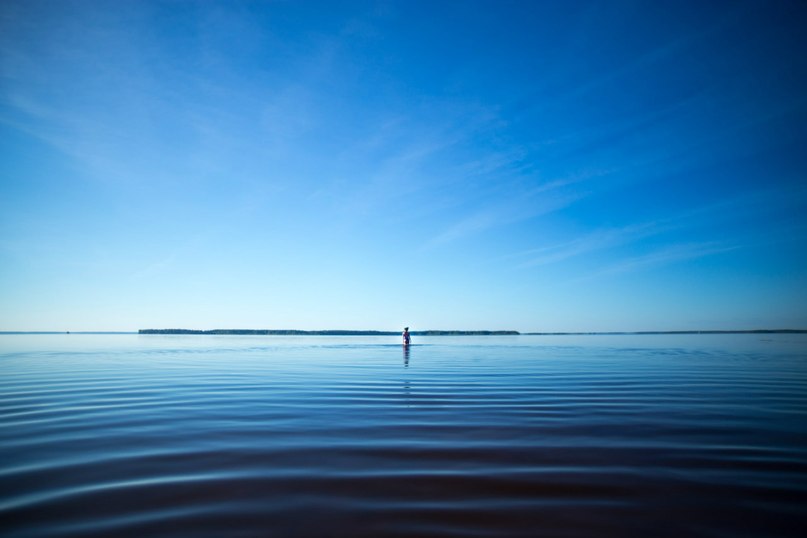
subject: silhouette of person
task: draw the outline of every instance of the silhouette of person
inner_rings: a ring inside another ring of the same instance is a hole
[[[411,339],[408,327],[405,327],[402,335],[403,339],[403,345],[405,346],[409,346],[411,342]]]

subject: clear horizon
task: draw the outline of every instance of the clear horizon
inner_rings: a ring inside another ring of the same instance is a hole
[[[564,332],[798,329],[807,327],[807,10],[803,2],[632,3],[478,2],[56,2],[7,0],[0,10],[0,331],[136,331],[142,328],[280,328],[366,330],[375,326]]]
[[[46,329],[25,331],[0,330],[0,334],[138,334],[140,330],[195,331],[303,331],[313,332],[336,331],[369,332],[378,332],[392,334],[399,334],[398,329],[314,329],[276,328],[249,328],[237,327],[205,329],[198,329],[191,327],[150,327],[146,328],[98,331],[90,330],[75,331],[65,330],[50,330]],[[807,328],[793,327],[758,327],[753,329],[664,329],[644,331],[626,329],[609,331],[517,331],[520,335],[541,334],[577,334],[581,335],[592,334],[607,334],[676,333],[691,332],[696,333],[700,332],[707,333],[715,332],[730,333],[770,333],[807,332]],[[432,331],[459,332],[490,331],[515,331],[516,329],[499,328],[493,329],[444,329],[425,328],[410,330],[412,334]],[[280,335],[284,336],[295,336],[293,335]]]

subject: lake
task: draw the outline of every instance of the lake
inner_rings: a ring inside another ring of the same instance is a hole
[[[0,533],[4,536],[341,536],[347,537],[722,536],[805,536],[807,527],[807,334],[449,337],[414,337],[414,345],[404,352],[396,337],[73,335],[0,335]]]

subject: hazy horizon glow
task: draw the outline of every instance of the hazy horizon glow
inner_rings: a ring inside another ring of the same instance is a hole
[[[803,2],[319,2],[53,2],[8,0],[0,5],[0,330],[136,330],[140,328],[371,329],[513,329],[521,332],[789,328],[807,328],[807,9]]]

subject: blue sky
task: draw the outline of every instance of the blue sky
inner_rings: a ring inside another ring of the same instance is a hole
[[[0,330],[127,330],[174,327],[194,328],[503,329],[531,331],[807,328],[807,9],[802,2],[286,2],[6,1],[0,11]]]

